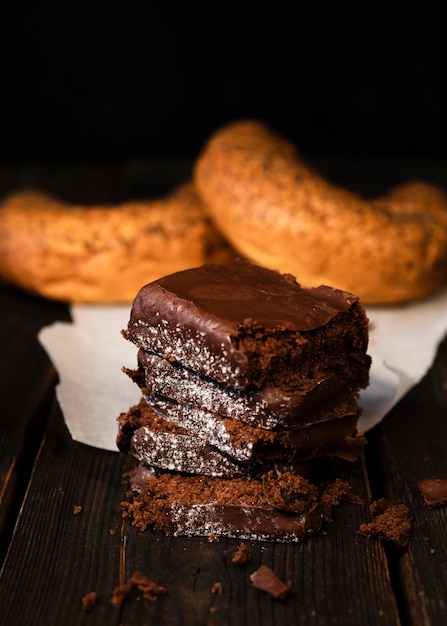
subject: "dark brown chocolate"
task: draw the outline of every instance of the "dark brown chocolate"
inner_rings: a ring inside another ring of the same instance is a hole
[[[142,461],[132,482],[133,498],[123,504],[123,514],[142,530],[149,526],[168,534],[224,536],[261,540],[300,541],[320,528],[341,496],[326,490],[322,495],[295,471],[298,463],[321,456],[338,456],[355,461],[363,451],[366,439],[357,432],[359,389],[368,386],[370,359],[366,352],[368,343],[368,319],[356,296],[329,287],[303,288],[292,277],[239,260],[225,265],[207,265],[168,276],[142,287],[135,300],[124,336],[139,347],[137,370],[125,370],[144,393],[139,406],[119,417],[118,448]]]
[[[119,416],[119,433],[117,439],[118,449],[124,454],[130,454],[145,465],[166,470],[222,477],[259,476],[273,468],[284,470],[287,466],[279,461],[254,462],[250,461],[240,462],[223,453],[193,432],[182,427],[158,414],[142,399],[140,403]],[[287,463],[288,471],[302,475],[307,472],[307,465],[303,463]]]
[[[148,526],[175,536],[213,535],[258,540],[271,540],[279,542],[298,542],[319,531],[323,521],[322,507],[312,499],[306,503],[304,495],[302,511],[296,514],[276,509],[270,504],[262,481],[251,478],[228,479],[152,471],[145,468],[138,478],[132,481],[134,493],[133,499],[123,503],[123,516],[130,518],[133,524],[144,531]]]
[[[280,425],[292,427],[302,425],[318,419],[321,413],[352,394],[352,390],[334,374],[329,375],[321,380],[307,379],[298,387],[290,389],[281,389],[269,387],[245,392],[214,381],[156,355],[140,349],[138,353],[138,370],[134,371],[127,370],[128,375],[138,384],[151,394],[166,396],[175,401],[199,407],[225,417],[231,417],[251,425],[271,429]]]
[[[182,426],[194,433],[221,452],[239,462],[270,460],[279,460],[292,463],[322,456],[337,456],[351,460],[357,459],[363,451],[366,441],[362,435],[357,434],[356,427],[360,410],[355,401],[344,401],[323,415],[320,421],[311,423],[298,428],[273,431],[249,426],[230,418],[222,418],[216,415],[189,405],[183,405],[165,398],[149,396],[145,399],[155,411],[170,421]]]
[[[176,536],[222,536],[255,540],[270,540],[278,542],[299,542],[318,532],[324,522],[330,522],[333,508],[340,505],[345,500],[354,502],[353,494],[341,480],[319,486],[314,485],[304,477],[286,470],[280,471],[272,470],[258,478],[248,476],[230,479],[183,474],[176,472],[163,472],[140,465],[131,482],[132,490],[123,505],[123,516],[131,520],[133,525],[145,531],[148,527]]]
[[[365,387],[368,383],[370,359],[366,354],[368,339],[368,320],[356,296],[327,286],[303,288],[291,277],[241,260],[222,265],[210,264],[170,275],[148,284],[139,291],[133,304],[127,330],[122,333],[137,345],[222,383],[241,388],[295,383],[294,373],[299,372],[298,383],[305,376],[319,380],[338,371],[338,375],[351,387]]]
[[[408,507],[403,504],[392,504],[381,498],[379,501],[371,503],[371,512],[372,518],[371,522],[361,524],[358,530],[358,533],[370,539],[380,539],[392,543],[402,548],[407,547],[410,539],[412,527],[412,522]]]
[[[447,504],[447,479],[441,479],[438,478],[434,479],[426,479],[420,480],[417,484],[425,507],[430,509],[445,505]]]
[[[283,582],[275,573],[271,568],[264,564],[261,564],[257,570],[251,574],[250,579],[253,586],[257,589],[265,592],[272,596],[274,599],[284,600],[288,598],[290,594],[290,587]]]
[[[130,452],[136,459],[153,466],[163,469],[188,473],[197,473],[203,475],[232,477],[244,474],[243,466],[230,459],[208,444],[202,439],[191,433],[162,432],[148,426],[136,430],[132,438]]]

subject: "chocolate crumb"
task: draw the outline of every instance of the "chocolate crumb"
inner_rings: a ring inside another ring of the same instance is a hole
[[[132,589],[132,585],[127,583],[115,587],[112,593],[111,600],[112,605],[117,609],[120,609],[125,600],[129,595]]]
[[[372,502],[370,505],[370,512],[372,516],[372,517],[376,517],[381,514],[385,512],[385,510],[391,506],[391,503],[385,498],[381,498]]]
[[[428,479],[420,480],[417,485],[422,498],[423,504],[425,507],[430,509],[442,506],[447,504],[447,479]]]
[[[355,504],[365,505],[363,499],[352,491],[351,484],[338,478],[336,480],[326,485],[321,495],[320,499],[323,509],[324,520],[327,522],[332,522],[332,509],[340,505],[342,501],[346,501]]]
[[[115,588],[112,594],[111,602],[116,608],[120,608],[125,600],[130,594],[133,588],[136,588],[143,593],[143,598],[148,601],[153,602],[157,600],[159,596],[167,593],[167,588],[160,586],[138,571],[135,571],[126,583]]]
[[[234,565],[243,565],[251,561],[251,555],[245,543],[241,543],[240,545],[230,548],[224,551],[224,555],[228,562]]]
[[[128,582],[134,586],[143,593],[143,597],[147,600],[152,602],[157,600],[158,596],[163,595],[167,593],[167,588],[160,586],[138,571],[135,571],[131,577],[129,578]]]
[[[379,539],[393,543],[399,547],[407,547],[409,542],[411,531],[411,520],[408,507],[402,504],[389,504],[385,499],[381,499],[371,504],[371,514],[373,517],[372,522],[361,524],[358,530],[358,533],[370,539]]]
[[[94,591],[85,595],[82,599],[82,607],[83,611],[87,612],[91,611],[96,604],[97,603],[98,595],[96,591]]]
[[[214,594],[222,594],[223,589],[222,584],[221,582],[216,582],[212,585],[211,589],[211,593]]]
[[[281,580],[277,576],[272,569],[262,563],[259,568],[250,576],[251,583],[255,588],[266,592],[276,599],[281,600],[286,600],[290,594],[290,587]]]
[[[298,474],[296,475],[289,472],[277,472],[269,471],[264,475],[262,480],[266,499],[270,505],[277,509],[295,513],[303,513],[316,508],[318,501],[318,489],[305,478]]]

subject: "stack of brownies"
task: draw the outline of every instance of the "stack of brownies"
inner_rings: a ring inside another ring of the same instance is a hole
[[[356,296],[330,287],[302,288],[293,278],[239,259],[224,265],[207,265],[173,274],[144,286],[137,295],[124,336],[138,346],[138,369],[125,372],[142,388],[142,402],[119,417],[118,448],[141,462],[133,483],[135,501],[126,508],[137,525],[150,525],[171,534],[224,535],[258,539],[299,540],[322,522],[315,491],[301,475],[302,462],[320,456],[337,456],[354,461],[362,452],[366,439],[356,431],[359,414],[359,390],[369,382],[368,319]]]

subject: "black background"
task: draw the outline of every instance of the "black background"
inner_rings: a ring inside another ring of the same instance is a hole
[[[254,3],[189,5],[163,2],[103,4],[63,1],[51,7],[36,2],[25,8],[18,4],[1,22],[2,96],[2,137],[0,143],[0,158],[5,164],[33,160],[121,159],[151,155],[194,157],[212,131],[228,121],[246,117],[261,119],[292,139],[305,153],[337,152],[374,155],[447,154],[446,40],[447,10],[443,5],[384,9],[359,3],[341,10],[338,3],[306,5],[299,3]]]

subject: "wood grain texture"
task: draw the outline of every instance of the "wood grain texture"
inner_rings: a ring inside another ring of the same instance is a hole
[[[2,619],[11,624],[78,624],[82,616],[81,605],[82,596],[96,590],[102,599],[110,597],[114,586],[118,584],[121,546],[120,531],[121,522],[120,503],[123,491],[122,480],[122,464],[118,454],[95,450],[72,441],[61,418],[59,407],[55,403],[50,425],[39,453],[28,490],[20,512],[14,536],[2,570],[0,602]],[[97,615],[98,623],[114,623],[113,612],[110,602],[101,603]],[[77,515],[75,507],[82,507]]]
[[[26,625],[51,623],[82,624],[87,618],[81,607],[82,596],[92,591],[98,592],[98,603],[88,615],[89,624],[135,624],[156,623],[160,625],[221,624],[272,626],[288,623],[319,624],[378,624],[395,625],[399,623],[385,557],[380,543],[370,542],[355,533],[366,514],[365,507],[346,503],[334,512],[334,521],[326,526],[325,532],[300,544],[275,544],[268,542],[247,542],[253,558],[249,564],[239,567],[227,563],[223,551],[238,541],[226,539],[211,543],[205,538],[174,538],[150,531],[142,532],[121,521],[120,506],[126,487],[122,480],[125,461],[116,453],[99,451],[71,441],[59,409],[55,404],[2,573],[1,582],[0,613],[9,624]],[[144,600],[134,591],[118,612],[110,603],[113,588],[127,580],[137,569],[169,591],[153,603]],[[249,576],[262,563],[268,565],[292,588],[292,594],[286,602],[276,601],[251,586]],[[324,464],[319,478],[329,479],[339,476],[349,479],[356,493],[367,497],[363,474],[357,468],[340,462]],[[212,593],[215,582],[222,584],[222,594]],[[82,506],[82,511],[75,516],[74,506]]]
[[[447,624],[447,507],[430,510],[424,508],[416,482],[425,478],[447,478],[447,340],[440,347],[435,363],[420,384],[411,390],[370,436],[376,455],[370,466],[370,474],[374,479],[376,497],[386,496],[391,501],[404,503],[409,507],[413,520],[413,531],[408,549],[402,552],[389,550],[400,606],[407,623],[415,626]]]
[[[2,360],[0,382],[0,562],[5,550],[11,528],[10,519],[15,514],[28,482],[29,476],[44,430],[56,379],[56,373],[45,352],[38,342],[37,334],[41,327],[52,322],[56,319],[69,319],[67,307],[59,303],[50,303],[24,293],[15,289],[0,285],[1,303],[0,344],[2,348]]]

